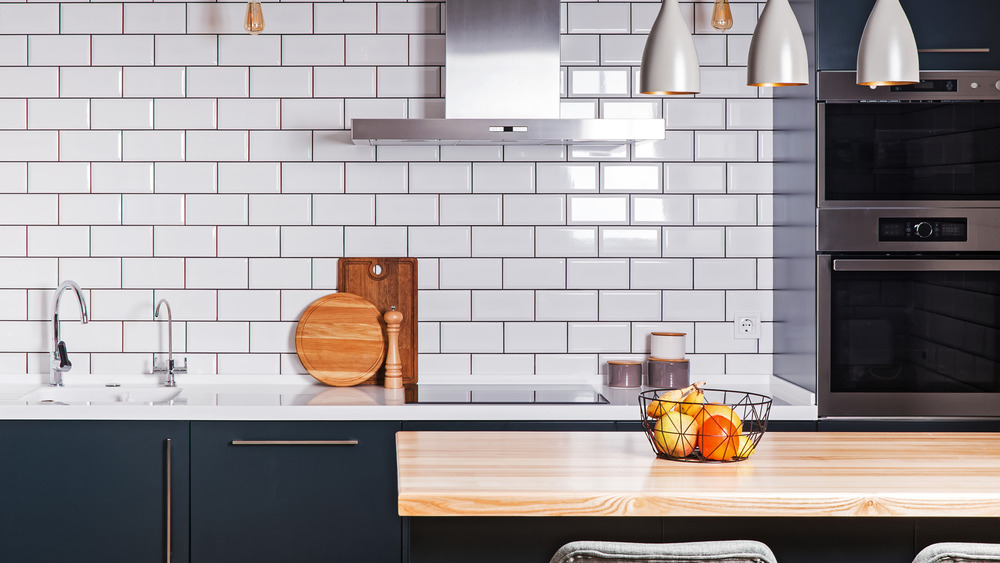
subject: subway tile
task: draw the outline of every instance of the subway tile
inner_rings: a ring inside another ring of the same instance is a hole
[[[153,129],[153,99],[91,99],[90,106],[91,128],[96,129]]]
[[[567,29],[569,33],[629,33],[631,25],[630,20],[630,4],[622,2],[606,3],[579,2],[568,4],[568,12]]]
[[[154,188],[157,193],[211,193],[217,191],[216,184],[217,171],[215,163],[180,163],[158,162],[154,168]]]
[[[441,324],[441,353],[503,353],[503,339],[504,327],[503,323],[477,322],[465,323],[451,322]]]
[[[773,131],[758,131],[758,154],[757,158],[759,162],[771,162],[774,160],[773,147]]]
[[[534,165],[530,163],[474,163],[472,177],[474,193],[530,193],[534,191]]]
[[[408,64],[413,65],[444,65],[446,56],[445,41],[444,35],[409,35],[409,53]]]
[[[88,129],[90,125],[90,106],[88,100],[84,99],[29,99],[26,106],[27,129]],[[24,109],[20,109],[22,123],[25,115]],[[9,100],[18,102],[23,108],[24,100]]]
[[[472,189],[472,163],[451,163],[427,162],[425,163],[411,163],[408,168],[408,185],[410,193],[470,193]]]
[[[540,163],[536,166],[537,172],[537,191],[548,193],[585,193],[598,191],[598,172],[599,168],[597,164],[579,163]]]
[[[93,163],[91,167],[91,190],[95,193],[152,193],[153,163]]]
[[[15,289],[28,288],[37,288],[50,289],[55,287],[59,284],[58,277],[59,273],[58,260],[54,258],[0,258],[0,271],[4,271],[4,276],[0,277],[0,288],[11,288]]]
[[[434,322],[420,322],[417,329],[418,335],[418,353],[423,354],[435,354],[440,352],[440,323]]]
[[[569,89],[569,96],[573,97],[608,96],[629,96],[629,87],[630,73],[628,68],[614,68],[602,67],[601,69],[584,67],[572,67],[568,69]]]
[[[122,223],[128,225],[182,225],[184,221],[184,196],[169,194],[127,194],[122,197],[123,216]]]
[[[770,195],[759,195],[757,198],[757,224],[763,226],[774,226],[774,196]]]
[[[663,312],[661,317],[665,321],[725,321],[725,291],[664,291],[662,297]]]
[[[68,98],[74,97],[87,98],[112,97],[121,97],[123,92],[123,73],[121,68],[111,67],[61,67],[59,73],[59,95]]]
[[[626,322],[602,322],[598,323],[576,322],[568,324],[568,352],[573,353],[604,352],[615,352],[629,349],[631,338],[630,325]]]
[[[312,159],[312,133],[308,131],[250,131],[250,161],[307,161]]]
[[[247,161],[249,154],[248,139],[249,133],[245,131],[187,131],[185,137],[185,153],[187,161]]]
[[[660,291],[611,290],[599,292],[599,321],[659,321],[661,317],[661,295]]]
[[[268,34],[256,35],[240,34],[238,35],[224,35],[218,36],[218,61],[221,66],[248,66],[281,65],[281,36]],[[251,69],[251,79],[255,70]],[[214,38],[216,36],[205,36]],[[251,88],[253,92],[253,82]]]
[[[740,129],[771,129],[773,125],[773,104],[771,99],[733,99],[727,101],[727,129],[731,130]]]
[[[91,39],[92,64],[102,66],[150,66],[154,64],[154,36],[150,35],[93,35]],[[84,6],[97,4],[79,4]]]
[[[344,184],[344,163],[327,163],[317,162],[315,163],[281,163],[281,192],[286,193],[303,193],[318,194],[343,193],[345,189]]]
[[[184,197],[184,223],[190,225],[248,225],[248,196],[242,195],[192,194]]]
[[[630,288],[635,289],[693,289],[693,259],[669,259],[635,258],[630,261]]]
[[[681,333],[685,335],[685,354],[693,354],[695,349],[694,342],[694,323],[686,322],[637,322],[632,324],[632,353],[643,354],[650,354],[651,349],[650,342],[650,337],[652,332],[668,332]]]
[[[536,255],[540,257],[581,257],[598,255],[598,238],[597,227],[537,227],[536,232]]]
[[[326,227],[316,226],[281,226],[281,257],[339,257],[344,255],[344,242],[343,227],[337,226]]]
[[[282,35],[281,40],[281,48],[282,64],[287,66],[302,65],[308,66],[343,65],[345,61],[345,37],[341,35]],[[317,76],[316,82],[318,86],[319,81]]]
[[[658,100],[619,100],[611,99],[601,101],[600,106],[600,112],[602,117],[608,119],[650,119],[661,117],[662,105]]]
[[[112,225],[121,224],[122,218],[122,197],[117,195],[89,194],[64,194],[59,196],[59,225]]]
[[[501,376],[516,375],[535,375],[534,356],[529,354],[514,355],[510,354],[472,354],[472,374],[477,375]]]
[[[83,288],[120,288],[122,281],[121,259],[115,258],[59,258],[59,274],[62,279],[73,279]]]
[[[376,225],[438,225],[438,196],[427,194],[381,194],[376,197]]]
[[[601,35],[600,40],[600,65],[636,65],[640,63],[646,40],[643,35]]]
[[[595,65],[599,64],[601,53],[601,36],[597,35],[562,35],[560,38],[560,61],[562,65]]]
[[[509,162],[555,161],[562,161],[566,159],[566,147],[559,145],[539,145],[535,146],[527,145],[505,145],[503,152],[503,160]]]
[[[92,226],[90,230],[91,250],[91,256],[98,257],[152,257],[153,251],[153,226]]]
[[[0,34],[59,34],[59,4],[51,3],[6,3],[0,6]]]
[[[726,165],[722,163],[672,163],[664,166],[666,179],[665,184],[665,191],[672,193],[691,193],[726,192]]]
[[[579,99],[560,99],[560,118],[594,119],[598,117],[598,107],[599,105],[597,100]]]
[[[409,227],[408,232],[408,250],[407,256],[422,257],[466,257],[471,256],[471,227]]]
[[[629,261],[625,259],[601,258],[603,259],[573,259],[567,260],[567,289],[627,289],[629,285]]]
[[[97,321],[148,320],[153,318],[153,291],[146,290],[100,289],[90,291],[90,319]]]
[[[406,65],[408,61],[408,35],[392,35],[381,34],[377,35],[346,35],[345,59],[346,64],[354,66],[359,65]]]
[[[88,226],[27,226],[27,256],[32,257],[46,257],[88,256],[90,247]]]
[[[119,77],[119,83],[123,82],[124,86],[119,86],[119,96],[123,95],[128,98],[154,98],[183,97],[185,92],[185,84],[186,76],[184,67],[125,67],[123,78]],[[116,97],[107,93],[104,97]],[[62,71],[64,78],[66,70]]]
[[[154,41],[155,64],[159,66],[198,65],[215,65],[220,63],[219,44],[232,36],[221,38],[214,35],[156,35]],[[222,60],[222,64],[236,64]]]
[[[664,227],[663,232],[663,257],[700,257],[723,256],[725,252],[725,231],[723,227]]]
[[[513,291],[480,290],[472,292],[472,321],[535,321],[534,307],[535,300],[533,291]]]
[[[593,375],[599,371],[597,354],[545,354],[535,356],[535,370],[536,375],[556,376]]]
[[[337,97],[370,98],[376,96],[376,67],[317,67],[314,71],[314,95],[320,97]]]
[[[344,101],[337,99],[290,99],[281,101],[281,123],[282,129],[344,129]]]
[[[329,294],[329,291],[322,289],[314,289],[310,290],[280,290],[280,320],[287,321],[297,321],[309,306],[317,300]]]
[[[695,159],[701,161],[755,161],[757,156],[757,136],[755,131],[734,131],[718,132],[700,131],[695,133]]]
[[[183,261],[184,287],[191,289],[248,289],[249,258],[188,258]]]
[[[90,322],[85,326],[78,323],[67,323],[63,325],[62,332],[65,341],[71,342],[76,350],[91,352],[122,352],[122,322]],[[74,356],[74,361],[81,356]]]
[[[58,147],[58,135],[56,131],[0,131],[0,160],[7,161],[57,161]]]
[[[691,225],[693,221],[693,205],[692,196],[682,195],[672,195],[656,196],[636,195],[631,197],[631,222],[635,225],[647,224],[652,225]]]
[[[726,321],[734,321],[737,313],[756,312],[760,314],[760,320],[764,322],[774,321],[773,308],[773,291],[726,291]]]
[[[246,4],[234,3],[197,2],[187,4],[187,34],[227,34],[246,33],[243,26],[246,9]]]
[[[376,148],[376,160],[381,161],[415,162],[419,161],[436,161],[439,157],[439,147],[435,146],[380,146]]]
[[[728,192],[733,193],[755,193],[768,194],[773,192],[773,165],[769,163],[729,163],[728,168]]]
[[[296,323],[289,322],[285,323],[273,322],[252,322],[250,336],[250,351],[254,353],[277,353],[294,354],[296,350],[295,343]]]
[[[439,375],[467,375],[471,374],[471,354],[426,354],[422,353],[418,355],[418,362],[424,372]]]
[[[312,72],[310,67],[251,67],[250,72],[250,96],[255,98],[266,97],[303,97],[307,98],[312,96]]]
[[[241,130],[264,129],[279,129],[281,112],[279,99],[244,99],[218,99],[218,129],[237,129]]]
[[[63,34],[121,34],[123,30],[123,4],[117,3],[66,3],[60,5],[60,23],[59,32]]]
[[[313,32],[313,4],[309,2],[287,2],[285,3],[271,3],[265,8],[266,28],[265,33],[278,35],[285,34],[308,34]]]
[[[471,321],[471,292],[467,290],[458,291],[452,290],[430,290],[418,292],[418,318],[421,322],[428,321]]]
[[[280,163],[267,163],[219,162],[218,167],[218,192],[223,193],[278,193],[280,189]]]
[[[756,285],[756,261],[751,259],[699,259],[694,261],[694,288],[699,289],[754,289]]]
[[[353,3],[319,3],[314,6],[314,33],[376,33],[376,3]]]
[[[84,193],[90,191],[89,183],[90,179],[90,163],[67,163],[61,162],[55,163],[33,162],[28,164],[28,191],[32,193],[49,193],[53,192],[64,193]]]
[[[598,321],[598,292],[594,290],[574,290],[572,291],[536,291],[535,296],[536,309],[535,314],[535,321]]]
[[[0,36],[0,65],[23,66],[27,65],[27,37],[24,35],[10,35],[8,36]]]
[[[27,257],[27,227],[23,226],[0,226],[0,256],[7,257]]]
[[[219,226],[218,231],[218,257],[280,257],[280,250],[279,227]]]
[[[123,159],[127,161],[176,161],[183,160],[184,152],[184,131],[123,131]]]
[[[91,64],[91,44],[89,36],[81,35],[30,35],[28,41],[28,65],[35,66],[86,66]]]
[[[631,256],[642,257],[660,257],[660,228],[621,227],[623,228],[601,227],[599,233],[600,237],[599,244],[599,255],[603,257],[627,257]]]
[[[216,98],[244,98],[250,96],[250,73],[248,67],[192,67],[187,70],[187,97]]]
[[[154,226],[154,256],[165,257],[215,256],[217,251],[216,227],[212,226]]]
[[[726,124],[726,99],[689,99],[679,98],[677,99],[665,99],[664,104],[664,117],[668,129],[724,129]]]
[[[709,98],[734,98],[739,97],[756,98],[758,88],[746,85],[746,69],[739,67],[701,67],[701,92],[698,96]]]
[[[440,289],[500,289],[502,285],[502,261],[498,258],[491,259],[474,258],[470,259],[441,259],[439,263]]]
[[[349,122],[354,119],[363,118],[404,118],[408,116],[408,105],[407,100],[399,99],[348,99],[345,103],[345,120]]]
[[[636,142],[633,149],[634,160],[639,161],[643,160],[676,161],[688,162],[694,160],[694,133],[690,131],[666,131],[664,140],[642,141]]]
[[[346,163],[345,176],[345,189],[347,193],[407,193],[408,166],[404,163],[352,163]]]
[[[440,205],[440,221],[442,225],[500,225],[502,221],[502,196],[498,194],[486,194],[482,195],[439,195]],[[476,233],[473,232],[473,250],[475,256],[475,243]],[[411,175],[413,166],[411,165]]]
[[[468,146],[457,145],[453,146],[440,146],[440,155],[441,161],[467,161],[498,162],[503,160],[504,147],[500,146]]]
[[[45,337],[50,327],[45,326],[49,323],[37,322],[28,323],[21,321],[15,322],[5,321],[0,323],[0,351],[12,351],[17,350],[22,352],[27,351],[31,357],[31,352],[45,353],[43,358],[44,368],[40,366],[34,373],[48,373],[48,361],[50,357],[48,350],[50,340]],[[78,358],[83,357],[85,362],[85,353],[74,356],[74,362],[79,362]]]
[[[122,133],[118,131],[61,131],[59,135],[60,161],[122,161]]]
[[[155,289],[153,299],[156,304],[161,300],[166,299],[171,307],[172,318],[176,321],[212,321],[217,320],[217,292],[213,290],[175,290],[171,289],[165,290]]]
[[[752,41],[752,35],[729,35],[727,43],[727,64],[730,66],[746,66],[748,61],[749,47]]]
[[[726,257],[756,257],[767,258],[773,256],[773,230],[769,227],[727,227],[727,235]]]
[[[418,290],[435,289],[439,289],[438,276],[438,266],[439,260],[431,258],[423,258],[417,260],[418,265],[417,272],[417,284]]]
[[[309,224],[311,212],[311,197],[303,194],[285,194],[283,195],[251,195],[249,199],[250,211],[249,216],[251,225],[302,225]]]
[[[508,225],[566,225],[566,195],[550,195],[546,194],[538,195],[518,195],[508,194],[503,197],[503,224]]]
[[[378,67],[376,74],[376,91],[380,97],[428,97],[435,98],[441,96],[441,84],[440,69],[436,67],[393,67]]]
[[[181,33],[186,33],[186,10],[184,4],[168,3],[130,3],[124,4],[123,28],[125,34],[150,33],[158,34]]]
[[[726,354],[726,365],[725,369],[727,374],[754,375],[769,375],[773,374],[773,365],[771,354],[760,353],[758,354]]]
[[[5,321],[16,320],[27,320],[27,292],[23,290],[0,290],[0,319]]]
[[[535,252],[534,235],[534,227],[527,226],[523,227],[491,227],[485,226],[479,227],[473,226],[472,231],[472,257],[533,257]]]
[[[121,288],[151,288],[160,289],[185,287],[185,260],[181,258],[122,258],[121,263]]]
[[[375,195],[337,194],[335,195],[317,195],[313,197],[313,216],[312,220],[314,225],[375,225]]]
[[[379,3],[377,13],[378,25],[377,29],[379,33],[438,33],[442,30],[440,26],[441,16],[441,6],[436,3],[400,3],[396,4]]]
[[[570,195],[567,203],[568,211],[568,225],[589,224],[606,225],[611,224],[628,224],[628,216],[629,200],[628,196],[592,196]]]
[[[216,101],[211,99],[159,99],[154,102],[150,100],[128,100],[128,102],[142,102],[143,113],[152,115],[152,124],[157,129],[213,129],[216,125]]]
[[[381,227],[347,226],[344,233],[344,248],[345,256],[415,256],[407,253],[408,239],[407,227]]]
[[[561,322],[511,322],[505,324],[504,337],[504,353],[566,353],[568,344],[567,323]]]
[[[223,353],[245,353],[250,351],[250,322],[187,322],[187,335],[188,339],[187,348],[188,352]]]
[[[27,163],[23,162],[17,163],[4,163],[0,162],[0,193],[27,193]]]
[[[694,197],[694,222],[698,225],[754,225],[756,221],[757,209],[756,197],[752,195],[745,196],[737,195],[699,195]]]
[[[59,69],[54,67],[5,67],[0,69],[0,97],[7,98],[21,98],[56,97],[60,95],[59,85],[60,79]],[[7,7],[11,4],[5,4],[0,7]]]
[[[635,163],[624,164],[610,163],[601,163],[601,190],[608,192],[662,192],[661,181],[662,171],[660,165],[653,163],[645,163],[641,164]]]
[[[727,37],[719,35],[693,35],[698,59],[701,65],[706,66],[726,66],[728,54],[727,43]]]
[[[28,128],[27,112],[28,101],[23,99],[0,99],[0,129],[24,129]],[[39,103],[42,100],[32,100]]]
[[[696,323],[695,328],[696,353],[700,354],[711,353],[757,353],[757,339],[736,339],[732,323]]]

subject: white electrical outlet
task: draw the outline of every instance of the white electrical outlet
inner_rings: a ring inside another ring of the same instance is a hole
[[[734,314],[734,337],[738,339],[758,339],[760,336],[760,312],[738,312]]]

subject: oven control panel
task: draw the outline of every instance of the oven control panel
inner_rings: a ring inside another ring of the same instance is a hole
[[[879,241],[920,241],[963,242],[968,241],[968,222],[966,218],[879,218]]]

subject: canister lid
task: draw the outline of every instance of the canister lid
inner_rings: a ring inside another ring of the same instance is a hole
[[[689,362],[689,360],[687,359],[668,359],[656,358],[650,357],[648,360],[652,362]]]
[[[650,334],[657,336],[686,336],[686,333],[674,332],[653,332]]]
[[[619,360],[611,360],[606,363],[613,365],[641,365],[642,361]]]

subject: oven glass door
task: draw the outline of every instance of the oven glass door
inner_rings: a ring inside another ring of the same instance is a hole
[[[1000,347],[1000,259],[932,259],[915,257],[883,259],[825,256],[821,260],[827,270],[821,271],[820,304],[820,414],[878,416],[1000,416]],[[822,408],[840,404],[834,413]]]
[[[835,205],[850,202],[894,201],[898,203],[919,201],[1000,202],[1000,102],[937,101],[933,102],[855,103],[820,103],[821,205],[828,202]]]

